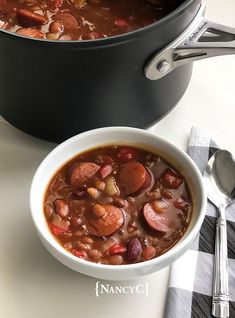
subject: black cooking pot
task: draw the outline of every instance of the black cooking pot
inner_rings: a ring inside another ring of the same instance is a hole
[[[57,142],[65,139],[77,133],[100,126],[123,125],[145,128],[158,120],[168,112],[180,99],[184,93],[190,80],[192,69],[192,63],[182,65],[182,60],[169,60],[176,57],[171,48],[171,56],[167,55],[163,49],[180,35],[193,21],[201,6],[203,0],[187,0],[173,12],[158,22],[139,30],[130,33],[108,38],[89,41],[51,41],[28,38],[2,30],[0,32],[0,58],[1,62],[0,83],[0,114],[16,127],[28,133],[41,138]],[[154,55],[163,50],[165,56],[156,59]],[[157,80],[151,81],[156,76]],[[151,62],[146,63],[152,57]],[[188,60],[193,58],[189,55]],[[157,70],[158,74],[153,74]]]

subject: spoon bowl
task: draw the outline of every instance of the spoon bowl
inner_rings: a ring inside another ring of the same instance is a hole
[[[233,202],[235,201],[235,160],[230,152],[223,150],[218,150],[211,158],[208,162],[204,175],[205,182],[208,196],[209,200],[217,207],[221,206],[225,208]]]

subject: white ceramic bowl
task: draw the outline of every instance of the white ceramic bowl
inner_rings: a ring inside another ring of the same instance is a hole
[[[195,238],[200,229],[204,218],[206,205],[206,193],[204,189],[201,175],[199,170],[189,156],[184,152],[168,141],[149,132],[140,129],[125,127],[107,127],[93,130],[80,134],[69,139],[58,146],[43,160],[35,174],[31,185],[30,200],[31,212],[34,223],[40,238],[42,242],[51,254],[57,258],[60,262],[74,270],[87,275],[102,279],[113,280],[124,280],[131,279],[157,271],[172,263],[186,251]],[[76,155],[89,149],[99,146],[118,143],[123,144],[140,145],[160,155],[175,167],[186,179],[189,185],[192,196],[193,204],[193,215],[189,226],[186,232],[182,238],[177,244],[164,254],[156,258],[144,262],[127,265],[108,265],[98,264],[78,258],[68,252],[55,240],[48,227],[44,216],[43,207],[43,202],[45,191],[52,177],[58,169]]]

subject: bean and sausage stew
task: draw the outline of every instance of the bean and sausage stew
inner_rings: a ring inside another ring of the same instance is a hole
[[[171,12],[183,2],[183,0],[0,0],[0,28],[9,30],[18,34],[29,37],[53,40],[87,40],[108,37],[132,31],[141,28],[154,22],[160,19]]]
[[[117,265],[141,262],[154,258],[164,253],[177,243],[186,231],[190,221],[192,210],[192,204],[189,191],[184,179],[178,172],[159,156],[139,148],[123,146],[108,146],[91,150],[80,154],[60,169],[52,179],[45,194],[44,211],[47,222],[51,232],[60,244],[68,251],[77,257],[97,263]]]

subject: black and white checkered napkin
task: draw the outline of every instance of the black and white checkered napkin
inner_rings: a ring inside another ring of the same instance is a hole
[[[211,318],[212,286],[213,263],[214,253],[215,224],[216,220],[216,209],[209,201],[208,203],[206,215],[200,232],[190,249],[178,260],[173,264],[171,270],[168,294],[165,313],[165,318]],[[219,148],[205,132],[198,128],[193,127],[190,135],[188,147],[188,153],[198,166],[202,173],[210,156]],[[226,211],[228,238],[228,251],[229,283],[230,307],[230,317],[235,318],[235,204],[232,204]]]

